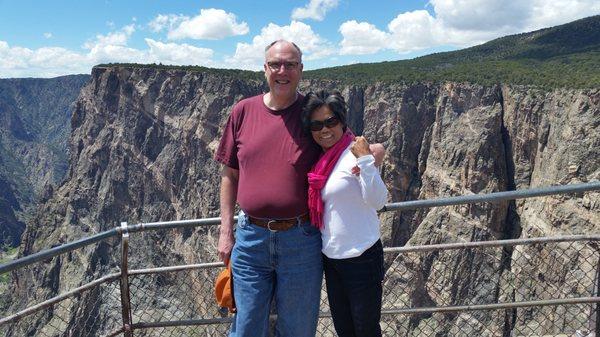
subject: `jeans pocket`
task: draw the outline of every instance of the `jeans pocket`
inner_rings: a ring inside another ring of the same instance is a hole
[[[314,236],[320,234],[320,230],[316,227],[314,226],[310,223],[307,223],[299,225],[299,227],[304,236]]]
[[[244,212],[242,211],[240,211],[238,215],[237,224],[237,229],[243,229],[247,227],[248,225],[248,218]]]

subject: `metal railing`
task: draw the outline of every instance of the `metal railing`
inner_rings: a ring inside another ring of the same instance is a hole
[[[392,247],[384,250],[388,263],[385,280],[381,326],[385,335],[422,336],[511,336],[599,334],[600,303],[600,235],[586,235],[455,243],[421,246]],[[220,218],[205,219],[134,224],[129,227],[125,222],[120,227],[0,265],[0,273],[22,271],[41,261],[56,260],[79,249],[120,237],[121,269],[54,296],[50,293],[47,299],[38,303],[24,303],[25,309],[8,308],[14,312],[0,317],[0,332],[7,336],[183,336],[226,335],[232,318],[218,309],[213,298],[213,283],[222,263],[201,263],[155,268],[131,269],[127,262],[133,257],[128,248],[141,245],[130,244],[129,233],[140,233],[135,240],[143,240],[151,231],[216,225]],[[493,202],[546,195],[600,190],[600,181],[592,183],[436,199],[388,204],[383,211],[402,210],[481,202]],[[328,308],[326,295],[323,291],[318,335],[335,336]]]

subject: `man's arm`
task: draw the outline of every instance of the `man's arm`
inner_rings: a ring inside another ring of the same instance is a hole
[[[239,174],[239,170],[224,166],[223,167],[221,176],[220,199],[220,205],[221,221],[218,248],[219,259],[224,262],[229,260],[234,243],[233,226],[234,213],[237,196]]]

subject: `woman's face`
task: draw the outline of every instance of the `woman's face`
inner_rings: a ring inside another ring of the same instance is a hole
[[[323,105],[311,113],[310,119],[311,133],[313,138],[323,149],[325,152],[339,141],[344,133],[342,124],[327,105]],[[320,130],[314,130],[320,128]]]

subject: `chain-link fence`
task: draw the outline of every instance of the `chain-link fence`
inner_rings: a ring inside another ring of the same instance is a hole
[[[510,246],[498,240],[495,246],[465,248],[464,244],[446,245],[442,248],[422,246],[399,249],[386,249],[387,258],[392,261],[387,269],[384,285],[382,329],[385,336],[520,336],[588,334],[596,330],[595,320],[598,313],[597,278],[600,255],[596,241],[545,242],[541,239],[536,243],[529,243],[525,240],[512,240]],[[134,336],[162,336],[225,335],[229,325],[223,323],[210,323],[215,319],[226,317],[215,305],[212,293],[213,281],[219,269],[206,265],[168,271],[159,268],[130,276],[134,325],[141,322],[157,325],[162,322],[186,321],[190,324],[202,324],[195,327],[171,327],[149,328],[136,332]],[[335,336],[332,322],[328,315],[329,310],[325,291],[323,289],[318,336]],[[160,294],[148,293],[149,288],[156,289]],[[541,258],[546,252],[551,258]],[[187,294],[187,298],[180,298],[181,294]]]
[[[382,332],[387,336],[599,336],[600,329],[600,235],[588,235],[397,247],[385,248],[386,273],[383,284]],[[181,231],[173,221],[167,225],[168,235],[158,234],[154,229],[165,230],[165,226],[146,224],[115,232],[108,241],[100,241],[94,246],[79,244],[76,249],[57,253],[50,259],[35,258],[39,265],[29,263],[20,267],[12,267],[11,284],[15,293],[23,293],[23,289],[33,292],[22,298],[11,296],[10,291],[0,295],[0,334],[8,336],[225,336],[229,330],[232,316],[218,308],[213,297],[214,280],[222,267],[221,263],[201,263],[195,259],[202,255],[181,244],[182,237],[203,241],[192,246],[214,252],[215,226],[193,227],[201,224],[216,224],[218,220],[203,219],[186,223]],[[318,336],[336,336],[323,286],[321,298],[321,314],[317,332]],[[84,271],[66,267],[76,259],[88,268]],[[69,284],[69,272],[78,280],[85,280],[83,284]],[[180,265],[164,267],[170,260]]]
[[[598,295],[600,254],[599,247],[600,238],[565,237],[561,238],[539,238],[532,242],[517,240],[478,243],[386,248],[387,271],[385,276],[381,327],[385,336],[592,336],[599,328],[596,324],[600,312]],[[214,278],[222,267],[220,263],[201,264],[145,269],[129,270],[128,277],[131,324],[132,336],[225,336],[229,328],[231,316],[217,307],[213,295]],[[121,273],[115,273],[94,281],[36,306],[29,306],[28,310],[0,326],[1,332],[6,336],[92,336],[125,335],[122,322]],[[323,288],[320,319],[317,334],[321,336],[335,336],[325,292]]]
[[[8,336],[108,336],[121,330],[122,325],[121,308],[118,274],[112,274],[60,295],[43,302],[32,305],[15,315],[4,317],[0,323],[0,335]],[[35,292],[39,289],[31,289]]]

